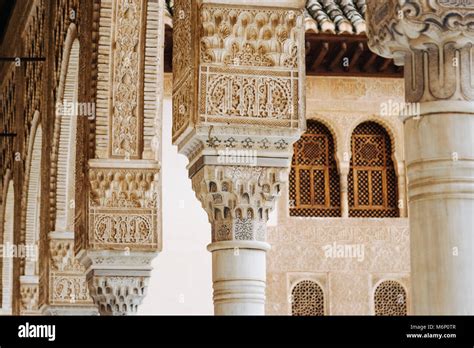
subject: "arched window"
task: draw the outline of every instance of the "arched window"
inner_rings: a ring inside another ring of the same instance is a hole
[[[291,296],[292,312],[292,316],[324,316],[325,312],[324,299],[324,295],[323,291],[319,285],[315,282],[308,280],[303,280],[296,284],[292,290]]]
[[[394,166],[391,156],[392,152],[392,146],[390,138],[388,134],[384,128],[375,122],[364,122],[357,127],[352,134],[351,145],[352,154],[348,179],[349,199],[349,217],[399,217],[398,203],[397,182]]]
[[[335,148],[333,138],[327,127],[316,121],[308,121],[307,126],[308,128],[306,132],[294,146],[294,153],[290,175],[289,195],[290,203],[290,216],[335,217],[341,216],[340,201],[340,186],[335,157]]]
[[[13,259],[6,254],[6,257],[2,257],[0,261],[1,269],[0,303],[1,305],[0,314],[5,315],[12,314],[13,271]],[[1,242],[5,251],[10,248],[7,246],[12,246],[14,242],[13,237],[14,203],[14,193],[13,180],[9,180],[6,193],[6,199],[3,203],[3,226]]]
[[[376,316],[407,316],[407,296],[406,292],[404,288],[401,284],[397,282],[392,280],[388,280],[383,282],[378,285],[374,293],[375,313]]]

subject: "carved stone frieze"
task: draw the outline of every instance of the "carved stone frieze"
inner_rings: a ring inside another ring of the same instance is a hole
[[[299,106],[298,102],[301,90],[298,82],[300,77],[302,61],[300,36],[303,31],[301,11],[297,10],[257,8],[251,9],[234,6],[222,6],[206,4],[201,7],[201,21],[202,35],[200,41],[200,88],[199,113],[201,122],[240,123],[263,124],[270,120],[288,121],[281,124],[287,127],[298,127]]]
[[[72,274],[55,274],[50,278],[51,296],[51,304],[65,303],[69,304],[84,303],[92,304],[92,302],[84,275]]]
[[[84,268],[78,261],[74,256],[74,247],[73,249],[74,239],[52,239],[50,242],[51,268],[52,271],[67,272],[83,272]]]
[[[101,314],[135,314],[139,301],[131,298],[143,298],[152,260],[161,248],[161,186],[160,163],[161,121],[163,89],[164,2],[140,0],[101,0],[97,36],[97,116],[95,122],[95,157],[88,160],[86,191],[86,211],[87,231],[81,236],[76,236],[76,256],[84,266],[90,293]]]

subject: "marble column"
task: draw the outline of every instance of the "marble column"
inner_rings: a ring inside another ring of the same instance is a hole
[[[412,306],[414,315],[457,315],[474,314],[474,95],[474,32],[472,25],[473,1],[415,0],[406,1],[398,0],[383,1],[369,0],[367,9],[369,26],[369,46],[375,52],[385,57],[394,57],[396,64],[405,65],[406,103],[419,103],[421,114],[405,118],[405,143],[411,243]]]
[[[266,251],[271,247],[266,241],[266,223],[278,197],[288,178],[294,142],[298,140],[305,126],[304,101],[304,0],[286,0],[253,2],[234,0],[225,1],[221,0],[179,0],[174,2],[173,93],[173,142],[189,160],[188,169],[195,193],[208,215],[212,228],[212,243],[207,247],[212,254],[215,315],[264,315],[266,272]]]
[[[270,249],[270,245],[265,242],[266,228],[269,213],[274,209],[276,200],[285,181],[288,176],[287,168],[275,168],[259,166],[247,167],[205,166],[192,177],[193,188],[207,213],[212,227],[212,242],[207,249],[212,252],[214,300],[215,315],[229,314],[231,315],[264,314],[266,271],[266,251]]]

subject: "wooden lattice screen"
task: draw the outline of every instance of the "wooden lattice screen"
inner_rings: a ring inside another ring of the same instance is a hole
[[[349,217],[374,217],[378,218],[387,217],[399,217],[397,185],[397,179],[391,155],[392,154],[390,137],[383,127],[374,122],[364,122],[355,129],[352,136],[352,154],[348,179],[349,201]]]
[[[327,127],[318,122],[312,121],[308,121],[307,126],[307,131],[294,146],[294,153],[290,175],[289,193],[290,207],[290,216],[333,217],[337,217],[341,216],[340,202],[340,190],[339,175],[337,169],[335,157],[335,150],[333,138]]]

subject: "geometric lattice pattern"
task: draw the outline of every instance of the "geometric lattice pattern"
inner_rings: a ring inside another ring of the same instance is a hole
[[[323,292],[321,288],[317,283],[307,280],[303,280],[294,287],[292,291],[292,316],[324,316],[324,296]]]
[[[398,198],[398,190],[397,179],[393,162],[391,156],[392,153],[390,137],[384,128],[375,122],[364,122],[354,130],[351,141],[351,149],[352,153],[348,178],[349,214],[350,217],[367,217],[371,218],[394,217],[399,217]]]
[[[290,216],[333,217],[337,217],[341,216],[340,202],[340,187],[339,176],[336,165],[334,141],[330,132],[323,124],[310,120],[307,123],[307,131],[294,146],[294,153],[289,181]]]
[[[388,280],[383,282],[379,284],[375,291],[374,297],[375,307],[375,316],[407,316],[407,295],[405,290],[402,285],[397,282],[392,280]]]

